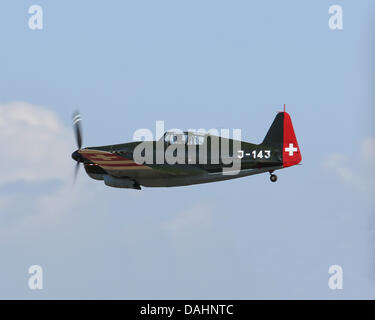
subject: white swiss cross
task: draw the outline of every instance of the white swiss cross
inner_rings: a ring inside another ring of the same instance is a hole
[[[288,148],[285,148],[285,152],[289,152],[289,156],[293,156],[293,154],[295,151],[296,153],[298,149],[295,147],[294,147],[293,143],[290,143]]]

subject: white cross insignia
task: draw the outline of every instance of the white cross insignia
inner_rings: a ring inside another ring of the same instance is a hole
[[[295,151],[296,153],[298,149],[295,147],[294,147],[293,143],[290,143],[288,148],[285,148],[285,152],[289,152],[289,156],[293,156],[293,154]]]

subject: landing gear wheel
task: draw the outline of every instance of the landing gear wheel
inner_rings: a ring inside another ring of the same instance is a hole
[[[271,182],[276,182],[277,180],[277,175],[273,174],[271,174],[270,177]]]
[[[141,187],[138,182],[134,180],[134,184],[133,188],[139,190],[141,190]]]

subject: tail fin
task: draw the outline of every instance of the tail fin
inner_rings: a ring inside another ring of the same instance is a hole
[[[264,139],[262,143],[263,144],[272,146],[282,148],[283,144],[283,136],[284,118],[284,114],[283,112],[279,112],[276,116]]]
[[[298,164],[302,159],[301,154],[296,137],[294,131],[291,119],[288,113],[284,112],[279,112],[275,118],[269,130],[262,143],[263,144],[268,145],[281,150],[282,148],[282,157],[283,167],[286,167]]]

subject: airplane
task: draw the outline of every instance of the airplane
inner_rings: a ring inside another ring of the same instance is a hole
[[[215,136],[208,133],[177,132],[167,131],[158,141],[136,141],[127,143],[103,146],[82,148],[82,139],[81,118],[78,112],[73,113],[73,125],[78,149],[72,153],[72,157],[77,163],[75,169],[75,179],[79,170],[80,163],[83,163],[87,175],[96,180],[104,181],[105,185],[117,188],[141,189],[141,186],[148,187],[174,187],[221,181],[269,172],[271,181],[276,183],[277,179],[274,171],[300,164],[302,159],[301,152],[294,131],[290,115],[286,112],[284,107],[284,111],[277,114],[261,144],[257,144]],[[214,157],[211,148],[215,141],[227,142],[230,148],[236,145],[241,147],[227,154],[239,162],[239,169],[232,174],[228,165],[220,152],[218,161],[211,161]],[[184,163],[170,164],[166,162],[158,163],[156,159],[158,150],[164,160],[165,152],[169,146],[185,149],[186,158]],[[135,156],[136,149],[142,143],[153,149],[152,162],[139,163]],[[206,162],[197,161],[205,149]],[[195,156],[195,161],[190,161],[190,155]],[[158,145],[164,148],[157,150]],[[225,168],[229,173],[225,174]]]

